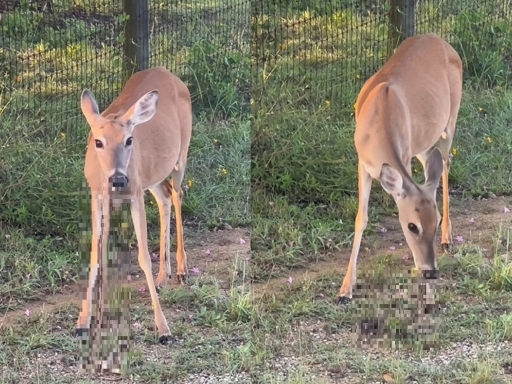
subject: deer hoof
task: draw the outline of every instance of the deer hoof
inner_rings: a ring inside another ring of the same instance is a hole
[[[338,296],[336,303],[339,305],[344,305],[348,304],[351,300],[351,298],[344,296]]]
[[[180,275],[177,275],[177,279],[179,284],[185,284],[187,279],[186,280],[186,275],[184,274]]]
[[[171,340],[171,336],[169,335],[163,335],[159,337],[159,343],[162,345],[167,345]]]
[[[88,329],[86,328],[76,328],[74,332],[74,336],[80,338],[87,336],[88,332]]]
[[[452,247],[452,244],[450,243],[442,243],[441,246],[442,246],[442,250],[445,252],[447,252],[451,251]]]

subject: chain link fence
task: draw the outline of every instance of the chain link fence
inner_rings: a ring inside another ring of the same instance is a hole
[[[253,162],[251,170],[253,217],[257,216],[259,206],[261,215],[271,217],[271,211],[263,209],[266,199],[276,202],[278,198],[301,207],[311,203],[327,207],[339,217],[353,219],[351,208],[357,195],[357,160],[353,142],[354,120],[354,105],[363,83],[380,68],[402,39],[411,35],[433,32],[446,39],[459,53],[463,62],[465,88],[472,95],[483,95],[490,90],[509,87],[512,79],[512,9],[510,0],[328,0],[268,1],[252,2],[251,41],[251,54],[253,122],[251,128],[251,154]],[[459,178],[459,183],[471,183],[471,177]],[[372,195],[385,200],[389,197],[378,193]],[[456,135],[456,145],[463,136]]]
[[[2,110],[2,121],[11,125],[16,122],[40,127],[40,135],[51,138],[65,133],[72,141],[84,142],[83,132],[77,134],[76,125],[83,125],[79,109],[79,94],[84,87],[90,88],[97,98],[100,109],[104,109],[118,94],[125,79],[122,75],[127,34],[126,26],[130,19],[127,9],[133,1],[92,0],[74,1],[46,1],[10,1],[1,3],[0,38],[0,106]],[[213,106],[223,90],[211,89],[226,77],[231,57],[249,51],[245,44],[249,27],[249,0],[228,0],[220,3],[212,0],[192,1],[171,0],[157,1],[150,0],[146,10],[142,7],[135,7],[135,26],[148,20],[148,31],[134,44],[143,50],[149,46],[147,66],[164,66],[181,76],[191,89],[196,108]],[[235,78],[237,96],[246,102],[248,90],[247,79]]]
[[[354,90],[360,88],[365,80],[381,67],[401,38],[416,34],[435,32],[452,44],[463,58],[466,77],[478,77],[490,86],[508,80],[512,67],[512,11],[511,2],[507,0],[377,0],[328,0],[272,1],[265,0],[252,3],[252,48],[253,98],[265,98],[264,89],[282,82],[303,89],[308,95],[307,102],[311,107],[325,99],[331,101],[339,100],[343,104],[351,104],[344,95],[354,96]]]
[[[147,67],[164,66],[179,76],[190,88],[196,118],[223,120],[249,113],[250,15],[250,0],[145,0],[14,0],[0,2],[0,133],[0,221],[27,226],[42,215],[56,215],[55,206],[63,210],[58,213],[75,212],[79,183],[83,181],[82,167],[87,136],[89,129],[80,110],[80,95],[84,87],[90,89],[97,100],[100,110],[104,110],[117,96],[130,73]],[[77,220],[66,216],[65,225]],[[50,217],[48,221],[58,223],[58,218]]]

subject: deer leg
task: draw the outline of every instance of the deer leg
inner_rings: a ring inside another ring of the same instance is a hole
[[[78,317],[76,328],[76,335],[81,336],[89,329],[90,325],[93,290],[97,280],[99,267],[98,260],[98,254],[100,246],[99,242],[102,231],[102,216],[109,211],[104,209],[102,202],[98,195],[93,193],[91,197],[92,235],[90,258],[88,284],[85,297],[82,301],[81,310]],[[108,202],[108,199],[103,198],[103,202]]]
[[[425,164],[426,164],[426,158],[427,160],[429,153],[430,155],[430,150],[428,150],[424,152],[417,155],[416,156],[416,157],[420,162],[422,165],[424,171],[425,179],[426,181],[427,177],[427,172]],[[437,223],[440,223],[441,221],[441,216],[439,213],[439,211],[436,211],[437,217]]]
[[[144,272],[150,293],[151,297],[152,305],[154,309],[155,321],[159,336],[160,343],[165,344],[168,340],[170,333],[168,325],[160,305],[156,289],[152,274],[152,265],[147,243],[147,226],[146,215],[144,205],[143,193],[141,189],[132,197],[131,208],[131,212],[139,247],[138,248],[138,260],[141,268]]]
[[[348,267],[340,291],[338,299],[338,303],[343,304],[348,303],[352,297],[352,290],[355,283],[356,275],[356,265],[363,233],[367,225],[368,219],[368,206],[372,180],[371,175],[365,170],[363,165],[359,161],[358,168],[358,182],[359,198],[358,211],[355,222],[355,230],[352,251]]]
[[[159,272],[155,281],[156,285],[160,286],[165,283],[172,273],[170,261],[170,224],[171,204],[170,197],[165,188],[161,184],[156,187],[151,189],[150,190],[157,202],[160,216],[160,255]],[[167,181],[162,182],[167,184]]]
[[[178,281],[185,282],[188,272],[187,263],[187,259],[186,254],[184,248],[184,244],[183,229],[181,211],[182,199],[183,195],[181,187],[181,181],[179,181],[173,177],[171,184],[171,197],[175,212],[176,223],[177,245],[176,259],[177,263],[177,271]]]
[[[453,139],[453,135],[455,128],[455,119],[451,119],[448,124],[446,131],[446,135],[443,135],[440,140],[440,150],[442,155],[443,161],[442,183],[443,201],[443,212],[441,228],[441,242],[443,250],[450,250],[452,243],[452,234],[451,221],[449,215],[449,193],[448,178],[451,160],[449,155]]]

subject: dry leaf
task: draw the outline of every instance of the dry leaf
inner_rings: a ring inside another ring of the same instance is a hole
[[[390,372],[386,372],[383,374],[383,378],[386,383],[393,383],[395,382],[393,376],[394,375]]]

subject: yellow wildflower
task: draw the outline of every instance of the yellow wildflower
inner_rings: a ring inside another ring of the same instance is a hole
[[[487,135],[486,140],[488,143],[492,143],[492,139],[489,135],[488,137]]]
[[[452,152],[453,156],[456,156],[458,151],[456,147],[454,147],[453,149],[452,147]]]
[[[190,178],[187,182],[187,185],[190,189],[193,185],[193,182]]]
[[[223,167],[221,170],[222,174],[226,175],[227,173],[227,169]]]
[[[62,139],[65,139],[66,135],[66,133],[62,132],[61,131],[60,135]]]
[[[330,102],[329,100],[325,100],[325,104],[328,108],[329,107],[331,103]]]

